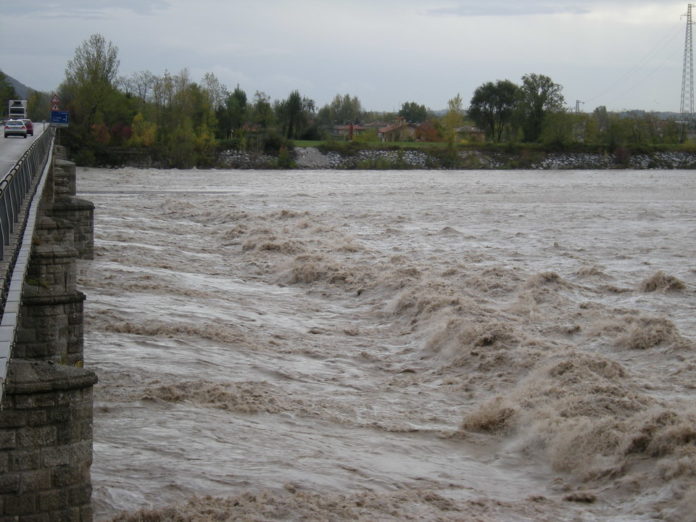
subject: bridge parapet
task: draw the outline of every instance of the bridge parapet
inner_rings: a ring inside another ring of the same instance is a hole
[[[83,304],[86,296],[76,289],[76,257],[91,257],[93,250],[93,205],[75,197],[74,186],[75,167],[72,163],[53,159],[49,153],[49,160],[37,184],[36,194],[25,211],[28,219],[21,240],[15,240],[19,250],[9,271],[14,275],[9,281],[0,329],[0,343],[5,339],[11,351],[0,412],[0,522],[7,520],[47,521],[52,520],[87,521],[92,520],[90,470],[92,459],[92,389],[97,380],[95,373],[83,368]]]

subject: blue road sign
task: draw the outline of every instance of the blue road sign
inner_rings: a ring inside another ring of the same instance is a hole
[[[61,127],[67,127],[69,124],[69,113],[66,111],[51,111],[51,125]]]

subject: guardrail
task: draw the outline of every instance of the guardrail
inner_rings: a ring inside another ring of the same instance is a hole
[[[43,166],[47,156],[48,149],[53,145],[53,128],[41,134],[13,167],[8,171],[0,182],[0,261],[5,259],[5,247],[9,246],[11,235],[14,231],[25,196],[31,188],[33,180],[43,170]]]
[[[0,401],[4,393],[4,386],[16,330],[24,280],[26,274],[40,199],[34,196],[42,193],[51,164],[55,132],[51,127],[42,133],[14,166],[8,171],[0,182],[0,261],[6,270],[2,276],[2,286],[0,297]],[[7,248],[14,243],[14,249]]]

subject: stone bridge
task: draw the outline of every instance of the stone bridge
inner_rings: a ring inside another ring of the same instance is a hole
[[[97,379],[95,373],[83,367],[83,304],[86,296],[76,289],[76,259],[93,257],[93,203],[76,198],[75,165],[65,160],[60,147],[55,147],[52,128],[38,138],[21,161],[29,164],[13,168],[0,183],[0,215],[3,245],[0,272],[2,279],[2,319],[0,325],[0,382],[3,388],[0,415],[0,521],[92,521],[90,468],[92,460],[92,391]],[[24,195],[13,199],[9,195],[14,178],[20,178]]]

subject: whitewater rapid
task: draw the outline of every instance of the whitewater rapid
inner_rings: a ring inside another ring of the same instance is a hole
[[[96,519],[136,520],[146,511],[152,520],[236,520],[683,520],[696,511],[696,262],[696,177],[689,171],[289,171],[78,169],[78,195],[95,202],[95,260],[79,262],[79,288],[86,293],[85,361],[100,377],[95,392],[93,497]]]

